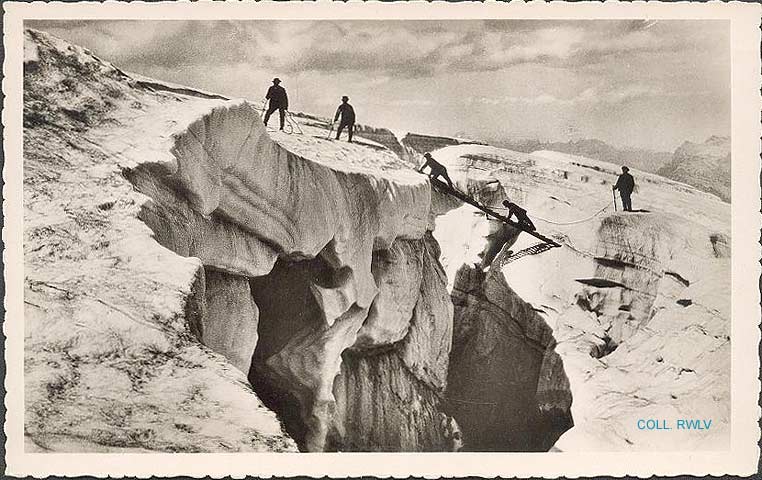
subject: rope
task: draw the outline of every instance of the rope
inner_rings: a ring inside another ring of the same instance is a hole
[[[599,210],[592,215],[586,218],[569,222],[557,222],[550,220],[534,215],[532,217],[544,222],[555,225],[570,225],[582,223],[589,221],[596,217],[602,213],[609,208],[610,208],[610,204],[607,203],[604,207]]]
[[[562,239],[557,239],[560,243],[571,250],[583,256],[591,258],[595,258],[595,255],[593,253],[579,249],[575,245],[571,243],[568,238]]]
[[[467,404],[478,405],[491,406],[495,406],[499,404],[495,402],[480,402],[472,401],[450,397],[446,397],[444,398],[448,401],[452,401],[458,403]]]
[[[298,133],[303,135],[304,133],[299,124],[296,120],[293,115],[290,111],[287,111],[287,120],[291,125],[292,123],[292,132],[293,130],[293,126],[296,126]]]
[[[292,113],[288,110],[286,110],[285,119],[285,127],[282,131],[287,134],[292,134],[296,128],[298,133],[303,135],[304,133],[301,127],[294,117]],[[260,112],[261,118],[264,119],[266,111],[267,100],[264,100],[261,107]],[[266,126],[268,131],[276,131],[275,129],[271,129]]]
[[[590,216],[585,218],[569,222],[558,222],[546,219],[542,217],[532,214],[530,218],[535,219],[551,224],[556,225],[570,225],[582,223],[589,221],[596,217],[602,213],[611,206],[607,203],[605,206]],[[509,210],[508,208],[502,207],[490,207],[497,210]]]

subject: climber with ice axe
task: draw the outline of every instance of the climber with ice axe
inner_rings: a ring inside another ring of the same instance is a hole
[[[635,184],[634,179],[629,173],[629,169],[626,165],[621,168],[623,173],[618,178],[617,182],[612,188],[612,190],[619,190],[620,196],[622,200],[623,210],[626,212],[632,212],[631,199],[630,197],[634,189]],[[614,196],[615,210],[616,208],[616,196]]]

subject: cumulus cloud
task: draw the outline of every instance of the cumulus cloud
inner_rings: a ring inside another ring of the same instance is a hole
[[[213,65],[244,63],[286,73],[310,71],[329,72],[353,71],[413,78],[425,77],[448,71],[493,71],[524,64],[538,64],[562,67],[579,67],[601,63],[611,56],[643,52],[670,51],[689,38],[697,40],[693,30],[681,30],[679,35],[672,34],[672,30],[647,20],[555,21],[526,20],[468,21],[267,21],[58,21],[38,22],[38,27],[64,33],[86,44],[117,62],[133,65],[169,67],[184,65]]]

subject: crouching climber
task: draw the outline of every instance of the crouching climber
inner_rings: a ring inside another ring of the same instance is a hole
[[[634,189],[635,184],[633,176],[628,173],[630,169],[626,166],[622,166],[622,172],[612,190],[619,190],[622,201],[624,211],[628,212],[632,212],[631,195]]]
[[[509,220],[513,217],[515,217],[517,222],[524,230],[531,231],[535,231],[536,227],[528,216],[526,210],[516,204],[509,201],[510,200],[505,200],[501,203],[508,209],[508,213],[507,217]]]
[[[429,152],[424,154],[425,163],[417,170],[421,173],[423,173],[424,168],[429,167],[429,172],[428,176],[432,179],[437,180],[441,177],[445,179],[451,189],[455,189],[451,180],[448,175],[446,167],[440,163],[435,160]]]

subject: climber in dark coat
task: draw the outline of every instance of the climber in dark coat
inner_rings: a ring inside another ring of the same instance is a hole
[[[631,212],[632,210],[631,199],[631,195],[634,189],[635,184],[634,179],[629,173],[629,168],[625,166],[622,167],[622,172],[612,190],[619,190],[622,201],[624,211]]]
[[[355,113],[353,107],[348,102],[349,98],[346,96],[342,96],[342,103],[338,108],[335,115],[334,122],[336,122],[341,116],[341,120],[337,130],[336,140],[338,140],[345,126],[348,130],[348,142],[352,142],[355,119]]]
[[[446,180],[450,188],[454,190],[455,189],[451,180],[448,174],[445,166],[435,160],[429,152],[424,154],[425,163],[417,170],[421,173],[423,173],[424,168],[428,166],[430,170],[429,174],[428,174],[431,179],[437,179],[441,176]]]
[[[280,130],[284,130],[285,116],[286,112],[288,109],[288,97],[285,89],[280,84],[280,78],[273,78],[273,85],[269,87],[265,98],[270,102],[264,118],[264,124],[267,125],[271,114],[275,112],[275,110],[279,110],[280,118]]]
[[[510,220],[512,216],[515,216],[517,223],[526,230],[531,231],[535,231],[536,227],[531,220],[527,215],[527,211],[521,207],[516,204],[509,201],[509,200],[505,200],[501,203],[508,208],[508,213],[507,218]]]

